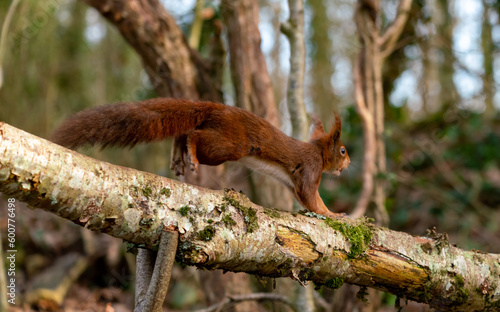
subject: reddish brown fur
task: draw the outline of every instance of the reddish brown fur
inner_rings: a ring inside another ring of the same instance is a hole
[[[237,108],[211,102],[197,102],[181,99],[159,98],[135,103],[118,104],[93,108],[81,112],[65,121],[54,133],[53,141],[66,147],[75,148],[85,145],[118,146],[132,146],[139,143],[163,140],[169,137],[175,137],[171,168],[178,174],[183,174],[186,164],[190,162],[191,170],[197,171],[198,163],[215,166],[225,162],[242,160],[247,163],[257,164],[256,168],[274,176],[289,187],[303,206],[314,212],[330,216],[337,216],[326,208],[317,191],[323,171],[337,174],[349,164],[347,152],[341,153],[341,149],[345,149],[340,140],[341,127],[340,118],[336,113],[336,125],[329,133],[325,133],[320,120],[315,120],[313,124],[314,129],[310,142],[298,141],[284,134],[265,120],[250,112]]]

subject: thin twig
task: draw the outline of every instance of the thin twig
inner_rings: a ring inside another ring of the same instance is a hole
[[[9,28],[16,8],[17,6],[20,2],[20,0],[13,0],[8,9],[2,28],[0,40],[0,89],[2,88],[3,84],[3,59],[5,54],[6,44],[6,39]]]
[[[326,311],[331,311],[332,307],[332,304],[331,304],[326,300],[317,292],[315,291],[313,294],[314,298],[319,306],[320,306]]]
[[[202,12],[204,1],[202,0],[197,0],[196,3],[194,14],[194,19],[191,28],[188,40],[189,45],[192,49],[197,50],[199,46],[201,35],[203,23],[203,19]]]
[[[272,293],[252,293],[254,294],[236,295],[231,295],[226,297],[220,302],[203,309],[195,310],[192,312],[204,312],[221,311],[224,306],[231,303],[236,303],[253,300],[259,301],[266,300],[278,301],[283,303],[289,306],[294,312],[298,312],[294,304],[285,296],[280,294]]]
[[[468,191],[472,195],[467,201],[476,212],[483,218],[488,219],[489,217],[489,209],[478,200],[478,191],[476,192],[473,191],[478,188],[475,185],[474,180],[472,180],[472,187],[463,182],[445,160],[442,154],[437,147],[433,148],[434,153],[429,153],[427,148],[420,142],[416,140],[416,145],[433,160],[434,165],[443,178],[451,185],[458,194],[463,194]]]
[[[411,6],[412,0],[400,0],[398,7],[396,18],[390,26],[386,30],[384,34],[379,38],[378,43],[379,48],[380,46],[381,56],[383,59],[387,58],[394,50],[396,41],[398,40],[403,30],[409,15],[410,10]]]

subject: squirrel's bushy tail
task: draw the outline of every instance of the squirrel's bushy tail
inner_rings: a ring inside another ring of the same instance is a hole
[[[96,107],[82,111],[64,121],[53,133],[51,140],[56,143],[72,149],[87,145],[92,146],[99,145],[103,147],[112,146],[123,147],[127,146],[131,147],[142,142],[160,141],[173,136],[178,136],[190,132],[202,123],[210,112],[223,106],[223,104],[208,102],[196,102],[182,99],[158,98],[134,103],[121,103]]]

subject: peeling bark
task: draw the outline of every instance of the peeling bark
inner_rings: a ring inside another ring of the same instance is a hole
[[[217,269],[277,277],[290,277],[303,282],[311,281],[335,288],[344,282],[383,290],[411,300],[428,303],[433,307],[450,311],[497,311],[500,307],[500,255],[461,250],[449,244],[445,235],[436,238],[416,237],[369,224],[365,219],[340,219],[334,220],[310,213],[303,215],[263,208],[252,203],[242,194],[230,190],[214,191],[193,186],[151,174],[98,161],[61,147],[0,122],[0,191],[34,207],[46,210],[89,229],[121,238],[140,247],[153,248],[158,244],[162,228],[179,231],[178,261],[210,270]]]

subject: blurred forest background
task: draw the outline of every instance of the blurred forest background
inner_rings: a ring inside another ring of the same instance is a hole
[[[500,27],[500,2],[495,0],[414,0],[397,50],[389,56],[383,69],[387,174],[376,177],[385,184],[386,195],[385,206],[390,218],[389,228],[423,236],[432,228],[448,233],[450,242],[464,249],[478,249],[486,252],[500,253]],[[96,10],[77,0],[25,0],[20,3],[14,14],[3,48],[3,84],[0,90],[0,120],[46,139],[63,119],[82,109],[108,103],[146,99],[157,96],[139,57],[112,24],[106,22]],[[307,110],[320,116],[329,130],[334,110],[340,111],[343,126],[342,137],[351,158],[351,167],[339,177],[324,176],[320,191],[322,198],[332,211],[349,213],[358,200],[362,185],[363,132],[361,120],[354,105],[353,64],[361,48],[353,16],[357,1],[352,0],[305,0],[306,61],[305,98]],[[83,250],[97,250],[91,264],[70,290],[65,305],[67,311],[101,311],[105,302],[116,302],[115,311],[127,311],[131,306],[133,294],[133,255],[126,253],[122,242],[102,235],[98,240],[78,227],[41,211],[32,211],[19,205],[17,212],[17,266],[20,278],[19,291],[25,291],[33,287],[33,280],[65,255]],[[287,1],[259,0],[261,44],[272,83],[283,132],[292,133],[285,101],[290,49],[286,37],[280,33],[279,26],[288,16]],[[139,146],[129,150],[109,149],[105,150],[91,149],[83,151],[87,155],[116,164],[172,177],[169,167],[169,145],[164,142]],[[174,310],[205,307],[206,293],[202,290],[203,279],[194,268],[175,268],[166,306]],[[212,34],[220,23],[219,1],[202,1],[204,18],[198,50],[206,57]],[[188,38],[194,20],[195,0],[175,1],[164,0],[163,4]],[[236,102],[227,61],[222,84],[224,103],[232,105]],[[395,295],[381,295],[380,304],[372,304],[367,311],[394,311]],[[382,1],[382,24],[395,18],[398,1]],[[0,205],[0,229],[5,241],[6,225],[6,198],[2,198]],[[4,20],[11,1],[1,0],[0,5],[0,22]],[[269,290],[272,286],[263,286],[252,279],[252,289]],[[321,290],[321,295],[331,302],[335,296],[327,290]],[[284,311],[285,307],[266,304],[268,311]],[[220,182],[217,188],[238,187]],[[242,171],[236,166],[229,166],[226,171]],[[40,310],[56,309],[42,304]]]

